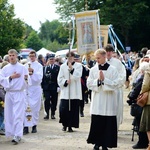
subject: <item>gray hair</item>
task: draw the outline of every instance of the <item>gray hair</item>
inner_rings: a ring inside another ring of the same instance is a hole
[[[149,67],[149,63],[147,62],[141,62],[139,68],[139,70],[145,72]]]

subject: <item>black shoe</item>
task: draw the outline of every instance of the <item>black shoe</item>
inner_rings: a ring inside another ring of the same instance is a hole
[[[29,133],[29,131],[28,127],[24,127],[23,131],[23,135],[25,135]]]
[[[44,120],[48,120],[49,118],[49,116],[45,116],[44,119]]]
[[[51,119],[56,119],[54,115],[51,115]]]
[[[67,127],[65,126],[63,126],[62,131],[66,131]]]
[[[108,150],[108,148],[104,146],[102,146],[102,150]]]
[[[133,149],[143,149],[147,148],[148,145],[144,146],[140,145],[138,143],[132,146]]]
[[[94,145],[93,150],[99,150],[99,145],[95,144],[95,147]]]
[[[5,135],[5,129],[1,129],[0,131],[0,135]]]
[[[70,127],[68,127],[68,132],[73,132],[72,128]]]
[[[80,111],[80,116],[83,117],[84,117],[84,115],[83,110],[81,113]]]
[[[37,133],[36,125],[35,124],[32,128],[31,134],[32,133]]]

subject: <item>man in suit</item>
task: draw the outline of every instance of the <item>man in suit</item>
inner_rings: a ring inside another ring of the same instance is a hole
[[[55,111],[56,111],[58,95],[57,90],[58,86],[57,82],[57,78],[59,70],[60,67],[58,65],[54,64],[55,62],[55,56],[54,54],[50,54],[48,60],[47,64],[44,68],[43,71],[43,75],[42,86],[45,99],[44,105],[46,113],[46,117],[45,115],[44,119],[47,120],[49,119],[49,111],[51,108],[51,119],[55,119]]]

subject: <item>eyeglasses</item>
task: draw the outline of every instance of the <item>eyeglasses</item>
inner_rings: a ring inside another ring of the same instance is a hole
[[[32,57],[36,57],[33,55],[29,55],[30,59]]]

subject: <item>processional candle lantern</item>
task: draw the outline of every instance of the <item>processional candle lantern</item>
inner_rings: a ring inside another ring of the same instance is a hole
[[[26,115],[27,121],[31,121],[32,117],[31,109],[29,105],[28,104],[26,111]]]
[[[29,71],[29,75],[32,75],[33,73],[33,71]],[[31,68],[31,64],[30,63],[28,64],[29,68]]]
[[[28,76],[25,76],[25,80],[27,84],[27,90],[26,88],[27,91],[26,92],[28,105],[25,111],[26,113],[26,115],[27,121],[31,121],[32,117],[32,112],[29,104],[28,93]],[[29,72],[29,74],[30,74],[30,73]]]

